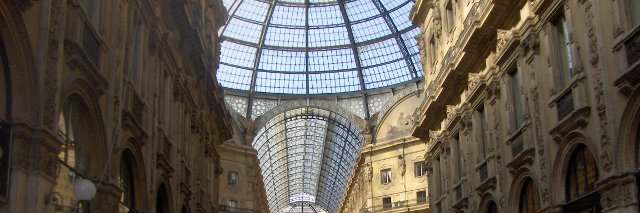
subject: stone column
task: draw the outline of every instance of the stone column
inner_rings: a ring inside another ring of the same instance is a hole
[[[53,212],[53,205],[50,204],[49,200],[60,166],[57,159],[57,155],[60,151],[62,144],[50,131],[41,129],[35,129],[27,125],[21,124],[13,125],[13,140],[11,152],[12,155],[10,164],[11,168],[10,201],[9,212],[23,212],[28,213]]]

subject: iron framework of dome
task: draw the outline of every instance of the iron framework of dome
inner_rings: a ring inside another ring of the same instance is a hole
[[[305,107],[287,111],[274,117],[267,122],[266,126],[258,131],[253,146],[257,151],[266,192],[267,199],[271,212],[279,212],[285,209],[295,212],[300,212],[304,206],[311,205],[315,207],[306,210],[318,211],[325,208],[328,212],[337,212],[341,200],[360,149],[364,142],[360,130],[345,118],[339,114],[325,110]]]
[[[420,30],[409,22],[409,13],[414,4],[412,0],[223,0],[230,16],[225,26],[219,32],[222,41],[220,63],[217,73],[218,82],[225,88],[225,101],[239,115],[252,121],[276,106],[289,101],[300,100],[301,96],[307,100],[307,107],[284,112],[270,119],[257,133],[252,145],[257,150],[271,212],[298,212],[302,211],[337,212],[356,159],[364,142],[361,132],[342,115],[331,111],[309,108],[312,98],[329,96],[335,97],[335,104],[342,106],[359,117],[366,120],[383,107],[385,102],[395,95],[416,87],[423,78],[417,42],[414,38]]]
[[[414,38],[420,30],[409,22],[409,14],[414,0],[223,0],[230,15],[227,24],[219,32],[222,39],[220,68],[217,73],[218,82],[228,90],[247,92],[251,94],[272,94],[305,95],[358,93],[371,91],[421,79],[423,75],[418,52],[417,42]]]

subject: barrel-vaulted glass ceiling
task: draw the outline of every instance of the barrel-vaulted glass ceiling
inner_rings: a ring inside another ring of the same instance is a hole
[[[312,211],[320,211],[320,207],[328,212],[337,212],[354,164],[364,140],[357,127],[343,117],[330,111],[314,108],[298,108],[278,115],[268,121],[265,126],[257,133],[253,146],[257,151],[270,210],[270,212],[280,212],[303,207],[307,204],[315,204],[319,206]]]
[[[409,13],[415,0],[223,0],[230,15],[227,24],[219,32],[223,40],[221,48],[221,61],[217,76],[222,86],[229,89],[253,93],[309,95],[369,91],[419,79],[423,76],[417,44],[414,38],[419,32],[418,28],[412,25],[409,19]]]

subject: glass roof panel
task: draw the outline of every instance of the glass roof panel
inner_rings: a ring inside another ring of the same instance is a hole
[[[390,16],[395,24],[399,31],[403,29],[408,28],[413,26],[411,22],[401,21],[404,19],[409,16],[410,11],[413,5],[409,4],[406,4],[396,10],[390,12]]]
[[[392,10],[397,7],[407,2],[408,1],[402,0],[379,0],[384,6],[386,9],[387,10]]]
[[[304,27],[306,20],[305,9],[304,7],[284,6],[280,5],[276,5],[271,20],[270,25],[280,25],[293,26]]]
[[[267,31],[265,39],[265,45],[273,46],[286,47],[293,47],[304,48],[306,45],[305,37],[306,33],[304,28],[291,28],[275,27],[271,26]]]
[[[375,43],[359,47],[360,58],[362,62],[362,66],[365,67],[385,63],[403,58],[400,48],[394,38],[389,39]]]
[[[367,86],[374,88],[384,87],[390,85],[396,84],[410,79],[412,77],[408,71],[407,66],[405,60],[400,60],[395,62],[369,68],[363,70],[364,80]],[[405,72],[400,72],[396,70],[405,70]]]
[[[277,72],[305,72],[305,56],[306,52],[302,51],[287,51],[267,49],[263,49],[261,58],[261,62],[258,68],[261,70],[265,70]]]
[[[344,20],[340,12],[339,5],[328,5],[330,6],[325,6],[309,7],[309,26],[327,26],[340,24],[344,24]]]
[[[351,43],[349,39],[348,34],[346,27],[342,26],[337,27],[315,28],[309,29],[309,47],[321,47],[334,46],[347,45]]]
[[[353,24],[352,27],[354,37],[356,42],[362,42],[386,36],[392,33],[391,32],[383,17],[377,17],[377,18],[365,21],[361,23]]]
[[[343,49],[334,49],[315,51],[309,51],[309,72],[335,71],[353,69],[357,68],[356,67],[355,59],[351,48],[347,48]]]
[[[223,44],[221,61],[228,66],[220,66],[218,78],[223,87],[249,92],[304,95],[327,94],[336,94],[380,88],[423,78],[423,73],[413,73],[421,70],[416,42],[413,38],[419,31],[409,21],[409,12],[414,4],[414,0],[360,0],[348,1],[326,0],[276,0],[272,1],[256,0],[224,0],[225,7],[229,8],[230,17],[224,28],[219,31],[221,37],[224,41],[237,44]],[[388,66],[407,70],[395,70],[398,74],[389,73]],[[243,87],[239,83],[249,84]],[[237,77],[241,79],[231,79]]]
[[[242,20],[236,17],[232,17],[225,28],[224,35],[228,37],[252,43],[257,44],[259,40],[259,36],[263,26],[244,20]],[[234,27],[230,26],[243,26],[242,28]]]
[[[255,87],[257,92],[271,93],[292,94],[306,94],[306,75],[302,75],[290,73],[263,72],[257,72],[256,81]]]
[[[310,89],[309,93],[312,94],[337,93],[359,90],[360,84],[357,71],[353,70],[354,71],[338,72],[329,72],[325,73],[309,74],[309,79]]]
[[[243,1],[242,4],[235,13],[236,16],[252,20],[260,23],[264,21],[267,14],[267,9],[268,11],[269,4],[266,3],[261,1]]]
[[[232,42],[224,41],[221,45],[221,51],[226,51],[234,53],[232,54],[226,54],[221,56],[221,63],[232,64],[238,66],[244,67],[248,69],[252,68],[255,61],[255,57],[252,57],[256,54],[257,48]]]
[[[248,90],[250,84],[252,71],[248,70],[222,63],[219,66],[219,70],[217,74],[219,82],[229,88],[241,90]]]
[[[362,1],[352,1],[348,3],[345,5],[347,13],[351,22],[354,22],[368,18],[378,15],[380,15],[376,7],[372,1],[364,0],[360,0]]]
[[[315,203],[330,212],[336,212],[339,205],[338,201],[342,198],[346,185],[360,148],[363,143],[363,139],[357,128],[340,115],[321,109],[298,108],[279,114],[268,121],[266,126],[259,130],[253,146],[257,150],[271,213],[289,206],[298,205],[302,202]]]

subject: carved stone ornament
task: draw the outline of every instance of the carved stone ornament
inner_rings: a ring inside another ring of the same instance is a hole
[[[534,55],[538,54],[539,52],[539,38],[537,34],[535,33],[530,33],[521,41],[520,46],[521,55],[524,57],[526,62],[529,63],[532,61]]]
[[[365,180],[367,180],[368,182],[372,182],[371,181],[373,177],[373,171],[372,166],[368,163],[367,162],[364,166],[366,171],[365,174]]]
[[[400,172],[401,176],[405,176],[404,175],[406,171],[406,165],[404,157],[402,155],[398,155],[398,165]]]
[[[19,10],[24,12],[27,9],[33,5],[32,0],[11,0],[11,1]]]
[[[44,99],[45,106],[43,107],[44,111],[44,124],[51,129],[55,129],[57,112],[58,100],[57,96],[59,88],[58,85],[58,78],[59,50],[61,42],[60,38],[62,34],[62,28],[60,25],[64,18],[64,2],[60,1],[51,1],[51,14],[49,26],[47,52],[45,79],[45,100]],[[30,2],[27,4],[31,4],[31,0],[13,0],[16,2]]]
[[[497,29],[497,48],[496,46],[497,52],[501,52],[504,48],[508,42],[513,36],[513,32],[510,30]]]

